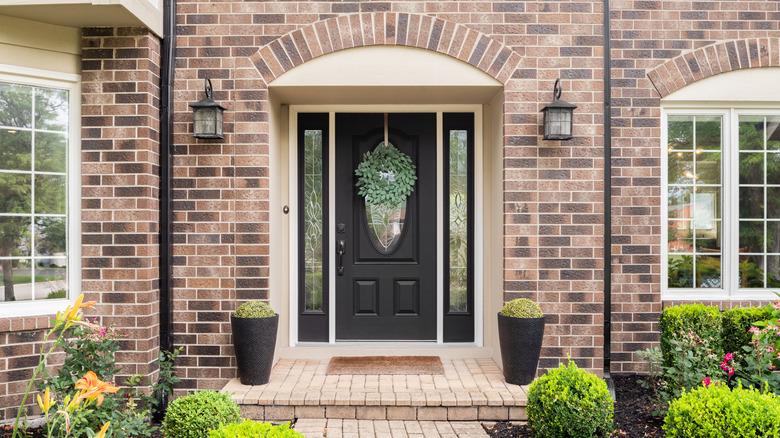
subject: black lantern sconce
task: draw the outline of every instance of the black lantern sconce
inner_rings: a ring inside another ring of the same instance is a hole
[[[189,105],[193,110],[194,132],[194,137],[204,139],[223,139],[223,111],[226,109],[213,100],[213,90],[210,78],[205,79],[205,97],[199,101]]]
[[[554,86],[554,100],[540,111],[544,113],[543,121],[544,125],[544,140],[569,140],[573,138],[573,113],[577,106],[560,99],[561,91],[560,79],[556,79]]]

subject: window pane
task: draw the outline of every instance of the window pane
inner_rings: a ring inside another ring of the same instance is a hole
[[[720,256],[696,256],[696,288],[721,288],[721,283],[720,276],[721,270]]]
[[[36,244],[35,253],[38,256],[64,256],[66,251],[66,221],[64,217],[37,217],[35,220],[35,240]]]
[[[767,221],[766,226],[767,233],[766,238],[766,245],[767,253],[774,254],[780,254],[780,221]]]
[[[721,116],[696,116],[696,150],[721,150]]]
[[[2,287],[3,293],[0,297],[0,301],[8,302],[29,300],[32,299],[32,275],[31,262],[27,259],[5,259],[0,261],[0,266],[3,278]]]
[[[669,154],[668,182],[671,184],[690,184],[693,182],[694,168],[693,160],[694,154],[693,152],[674,152]]]
[[[27,171],[31,170],[32,135],[30,131],[22,131],[11,129],[4,129],[0,128],[0,168],[6,170],[20,170]]]
[[[68,92],[64,90],[37,88],[35,90],[35,128],[37,129],[64,132],[66,131],[68,120]]]
[[[45,175],[37,174],[35,177],[35,212],[47,214],[64,214],[66,211],[66,177],[58,175]]]
[[[31,128],[32,112],[32,88],[28,86],[4,83],[0,82],[0,126],[13,127]]]
[[[687,255],[676,255],[668,257],[668,288],[688,288],[693,287],[693,256]]]
[[[449,279],[449,308],[450,312],[468,312],[468,166],[468,136],[466,130],[450,130],[449,135]]]
[[[764,184],[764,153],[747,153],[743,152],[739,154],[739,180],[740,184]]]
[[[686,218],[688,219],[692,218],[691,193],[691,189],[687,187],[669,187],[668,210],[669,218]]]
[[[713,228],[712,221],[721,217],[720,200],[720,187],[697,187],[695,197],[695,208],[694,215],[696,228]]]
[[[739,251],[742,253],[762,253],[764,249],[764,223],[761,221],[740,221],[739,226]]]
[[[693,150],[693,116],[669,116],[668,121],[668,146],[670,150]]]
[[[766,157],[766,172],[767,184],[780,184],[780,153],[771,152],[767,152]]]
[[[767,287],[772,288],[776,288],[780,287],[780,256],[769,255],[771,256],[767,256],[767,260],[766,279]]]
[[[780,187],[767,187],[767,218],[774,219],[780,219]]]
[[[714,152],[698,153],[697,151],[696,166],[696,182],[699,184],[713,184],[717,185],[721,183],[721,152]]]
[[[304,295],[304,307],[306,311],[323,311],[323,241],[324,237],[323,194],[323,142],[321,130],[304,130],[303,170],[303,206],[304,223],[303,227],[304,239],[304,270],[305,274]]]
[[[740,187],[739,192],[739,218],[763,218],[764,190],[762,187]]]
[[[67,293],[67,260],[64,258],[50,258],[40,259],[35,260],[36,264],[35,275],[35,299],[54,299],[65,298]]]
[[[28,174],[20,174],[0,173],[0,213],[12,213],[29,214],[31,211],[31,176]]]
[[[696,248],[697,253],[719,253],[721,248],[721,238],[720,221],[714,221],[711,223],[712,227],[704,228],[698,228],[695,230]]]
[[[766,122],[767,150],[780,150],[780,116],[768,116]]]
[[[668,248],[670,253],[689,253],[693,252],[693,237],[691,227],[691,221],[685,220],[668,220]]]
[[[741,255],[739,265],[739,288],[764,288],[764,257],[759,255]]]
[[[36,132],[35,139],[35,170],[39,171],[56,172],[65,172],[67,163],[66,152],[67,139],[65,134]]]
[[[30,220],[29,216],[0,216],[0,257],[9,257],[30,256]]]
[[[739,116],[739,150],[764,150],[764,116]]]

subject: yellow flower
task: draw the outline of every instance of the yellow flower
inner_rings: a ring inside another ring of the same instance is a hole
[[[100,380],[93,371],[88,371],[83,377],[76,382],[75,389],[80,391],[77,397],[91,401],[97,401],[97,406],[101,405],[104,399],[104,394],[108,393],[113,394],[117,392],[119,388],[109,383]]]
[[[44,415],[47,415],[49,411],[54,404],[54,400],[51,396],[50,389],[47,387],[44,392],[43,398],[39,393],[37,396],[37,403]]]
[[[76,322],[81,320],[81,309],[92,309],[97,302],[93,301],[84,302],[84,294],[80,294],[72,306],[68,306],[65,310],[56,314],[56,323],[68,326]]]
[[[98,433],[94,438],[105,438],[105,437],[110,425],[110,421],[103,425]]]

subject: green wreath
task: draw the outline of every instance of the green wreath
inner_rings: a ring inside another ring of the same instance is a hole
[[[416,179],[416,168],[411,158],[389,143],[382,142],[372,151],[366,152],[356,170],[358,194],[364,198],[366,204],[370,206],[377,206],[396,207],[402,205],[413,192]]]

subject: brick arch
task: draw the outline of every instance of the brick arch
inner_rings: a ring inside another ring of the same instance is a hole
[[[780,67],[780,38],[753,38],[724,41],[701,47],[677,56],[661,64],[648,72],[648,77],[661,97],[665,97],[689,84],[705,78],[719,74],[742,69],[768,67]]]
[[[451,56],[477,68],[503,84],[511,77],[521,60],[521,56],[508,46],[482,33],[461,24],[428,15],[408,13],[379,12],[341,15],[307,25],[281,36],[262,47],[250,58],[267,85],[286,72],[307,61],[342,49],[379,45],[396,45],[422,48]]]

